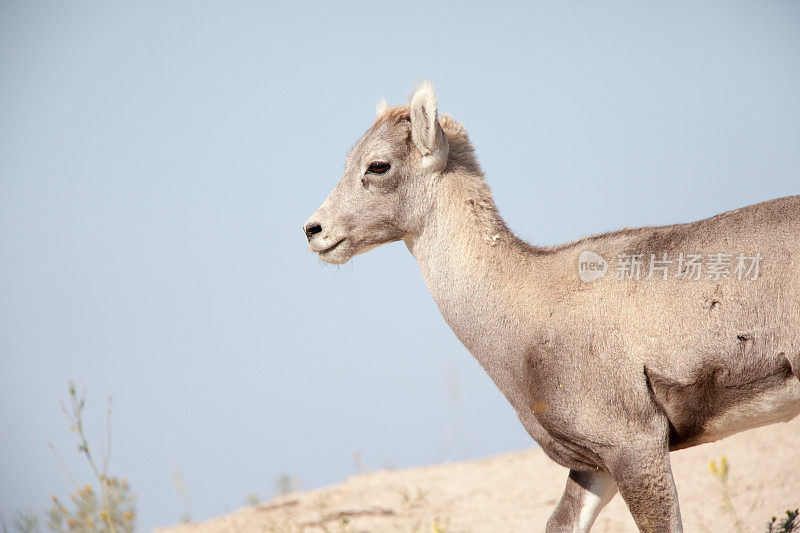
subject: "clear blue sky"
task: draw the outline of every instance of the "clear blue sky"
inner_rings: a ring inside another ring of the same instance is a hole
[[[175,468],[184,475],[191,517],[201,520],[242,505],[250,492],[270,497],[282,472],[301,479],[306,489],[338,481],[355,472],[354,452],[371,468],[408,466],[498,453],[532,445],[504,399],[443,322],[409,253],[401,243],[380,248],[341,268],[322,266],[307,249],[300,227],[339,179],[347,150],[371,123],[378,98],[401,103],[421,76],[435,82],[441,107],[467,125],[503,216],[517,233],[537,245],[553,244],[620,227],[688,221],[800,190],[800,4],[794,2],[566,3],[496,6],[348,3],[4,2],[0,7],[0,507],[7,518],[17,509],[44,509],[51,494],[66,496],[72,488],[46,444],[52,442],[79,482],[90,479],[58,407],[70,378],[89,388],[88,422],[94,443],[102,439],[106,394],[114,396],[112,473],[127,477],[138,495],[142,530],[177,522],[185,510],[172,479]]]

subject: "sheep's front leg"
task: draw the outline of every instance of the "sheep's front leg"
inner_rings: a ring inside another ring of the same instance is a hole
[[[605,462],[640,531],[650,533],[682,532],[682,526],[677,493],[671,469],[666,439],[655,439],[650,441],[644,438],[622,449],[617,449],[606,458]]]
[[[565,490],[558,505],[548,521],[546,529],[547,533],[565,532],[574,533],[585,533],[589,531],[601,509],[613,498],[617,491],[616,485],[610,475],[603,471],[582,471],[570,470]]]

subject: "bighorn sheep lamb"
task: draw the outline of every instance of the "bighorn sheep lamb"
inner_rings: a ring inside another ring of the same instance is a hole
[[[769,201],[691,223],[615,231],[548,248],[532,246],[518,239],[501,220],[464,127],[448,115],[438,115],[434,87],[423,81],[406,106],[379,105],[377,119],[351,151],[341,181],[303,227],[311,250],[326,262],[339,264],[382,244],[402,239],[418,262],[429,289],[448,324],[505,395],[530,435],[553,460],[570,469],[564,494],[547,523],[547,531],[588,531],[602,508],[619,490],[641,531],[681,531],[681,515],[668,452],[711,441],[751,428],[790,419],[800,413],[800,195]]]

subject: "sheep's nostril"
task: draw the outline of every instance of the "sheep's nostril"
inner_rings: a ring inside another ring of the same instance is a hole
[[[321,224],[313,222],[305,225],[304,227],[304,231],[306,235],[309,240],[316,234],[322,231]]]

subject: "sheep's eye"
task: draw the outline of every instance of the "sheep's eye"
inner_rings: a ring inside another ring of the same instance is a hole
[[[374,162],[369,165],[367,172],[375,174],[383,174],[390,169],[390,164],[385,162]]]

